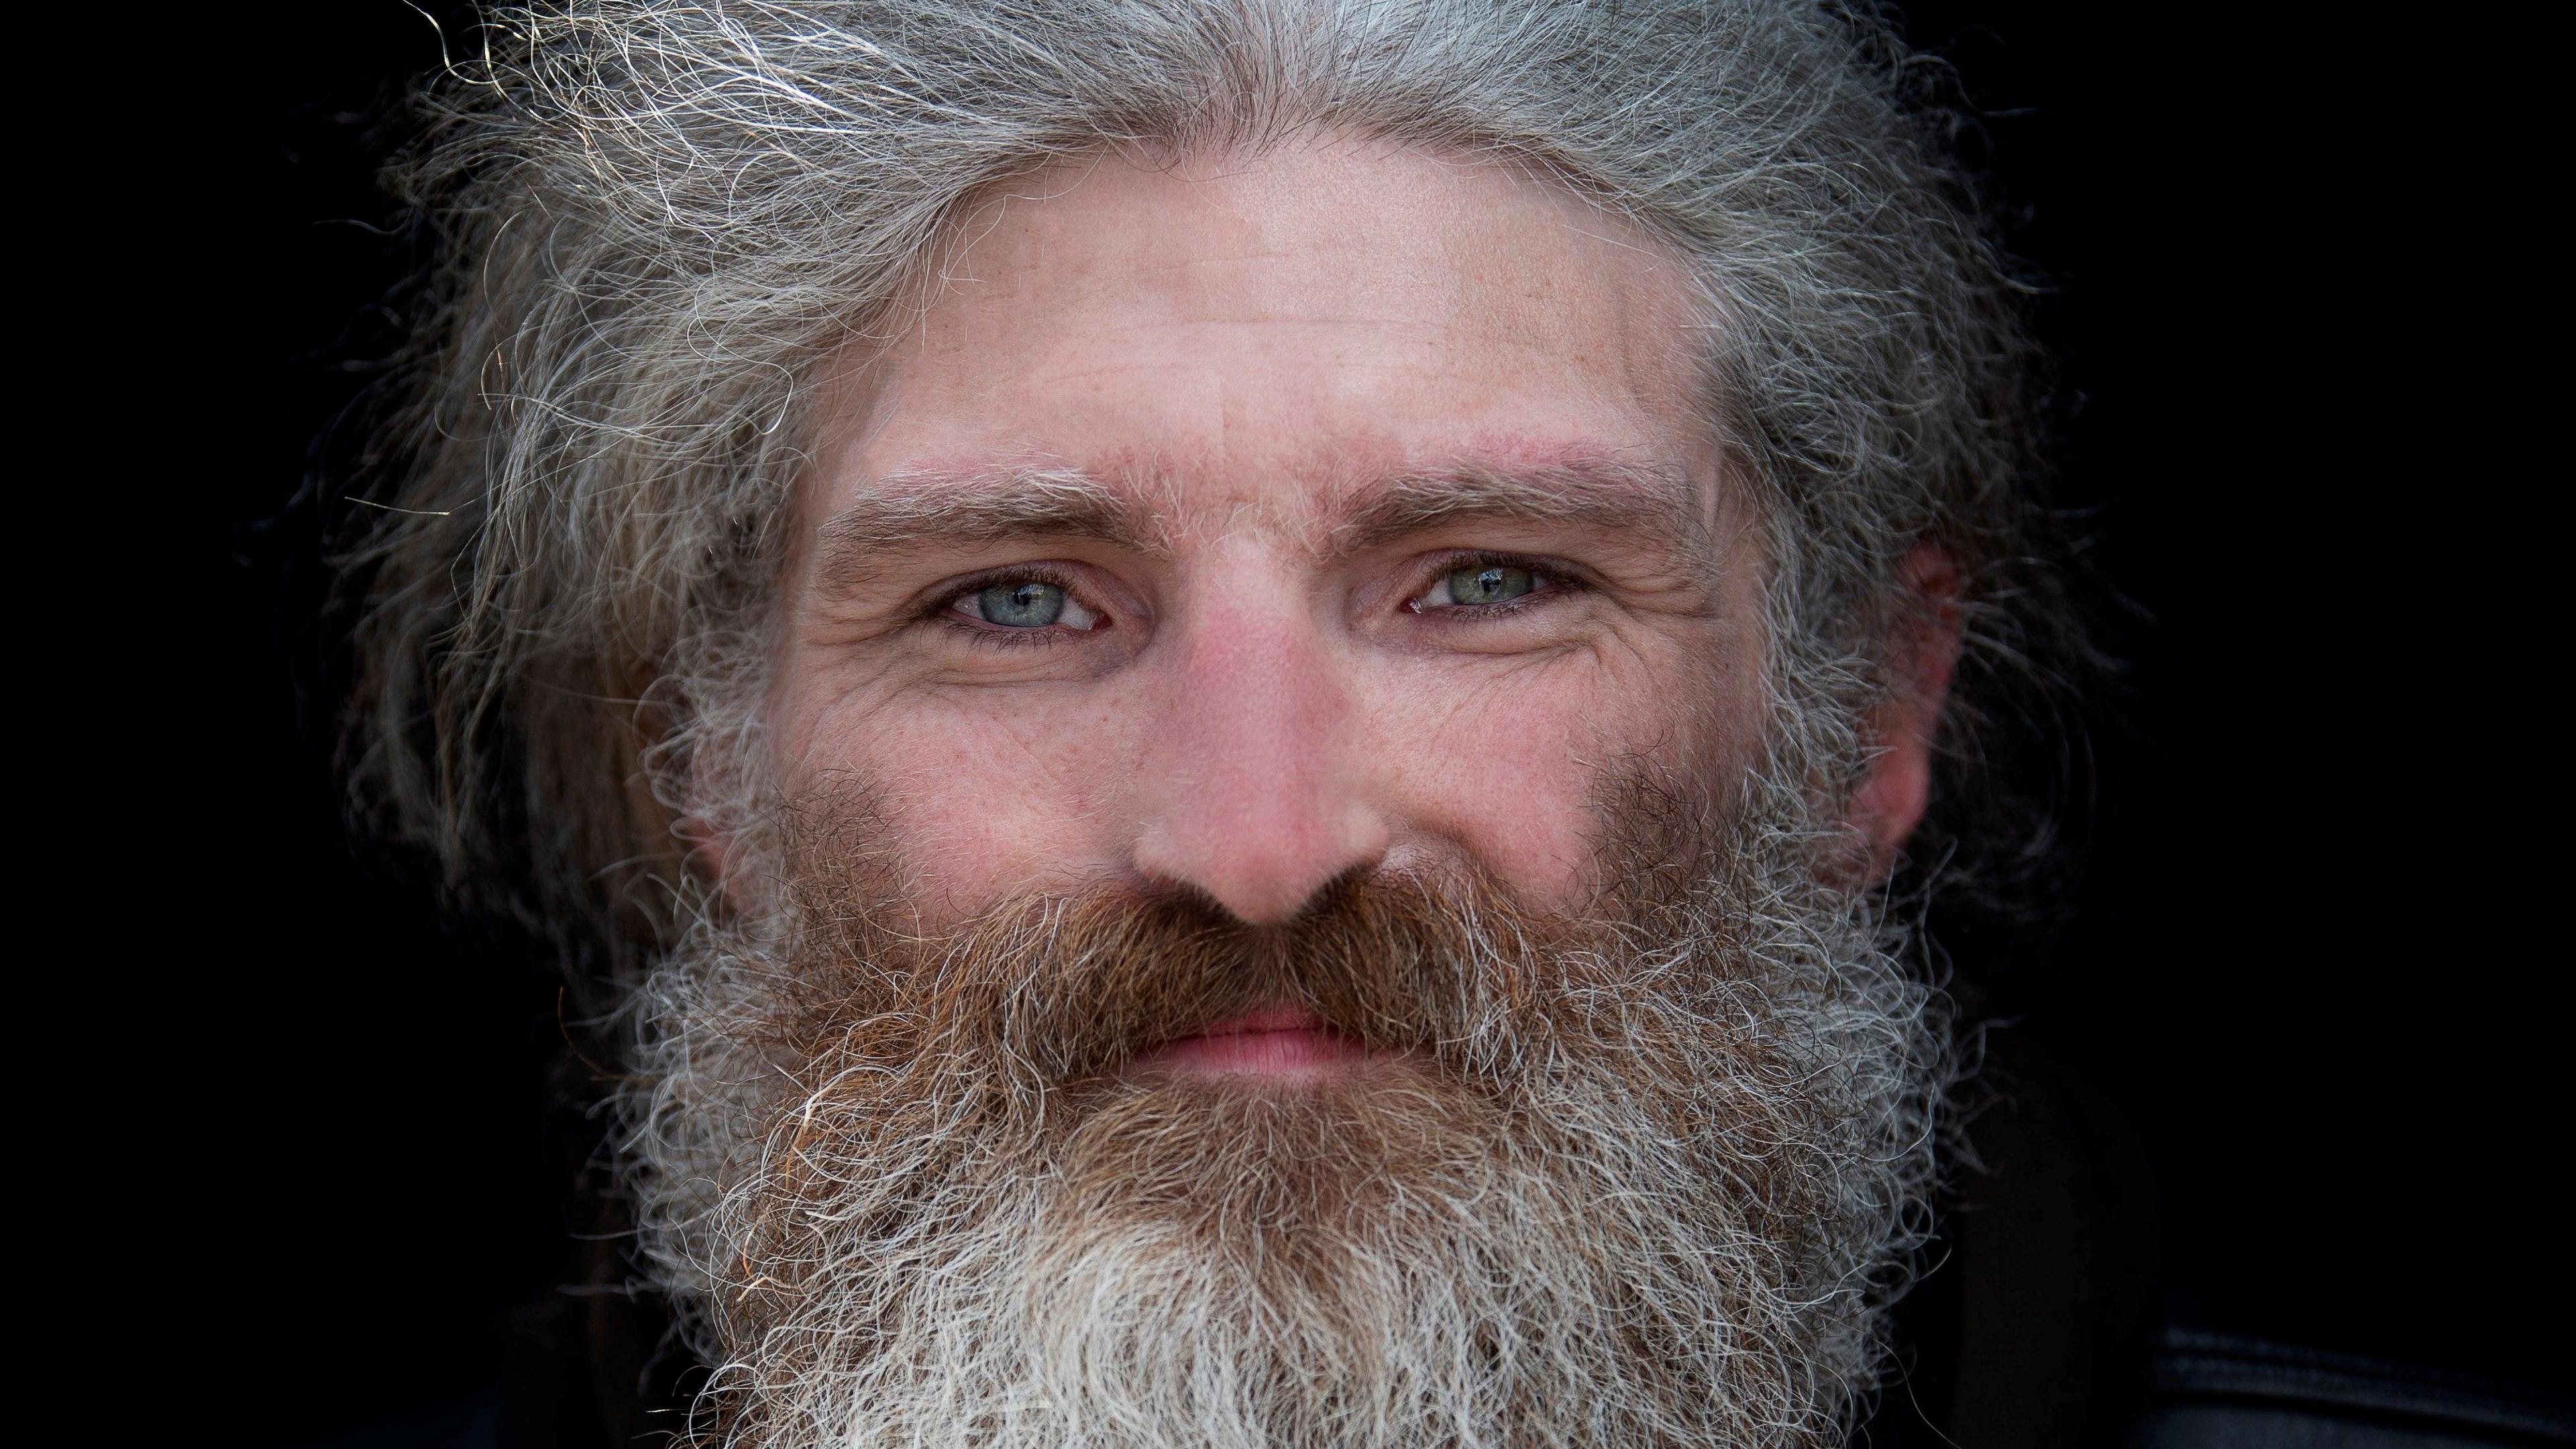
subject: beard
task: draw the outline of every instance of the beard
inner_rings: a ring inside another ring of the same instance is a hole
[[[644,985],[622,1151],[648,1269],[714,1374],[697,1416],[701,1442],[786,1449],[964,1446],[1286,1446],[1807,1445],[1837,1442],[1876,1381],[1882,1319],[1922,1240],[1948,1058],[1935,995],[1898,965],[1867,893],[1835,889],[1793,794],[1743,803],[1719,820],[1631,784],[1606,808],[1595,899],[1581,911],[1537,912],[1471,867],[1341,878],[1283,927],[1250,928],[1192,894],[1106,889],[1017,900],[938,932],[917,927],[871,811],[842,799],[774,811],[776,905],[698,927]],[[1131,1071],[1139,1056],[1214,1022],[1285,1001],[1362,1050],[1332,1074],[1287,1080]]]

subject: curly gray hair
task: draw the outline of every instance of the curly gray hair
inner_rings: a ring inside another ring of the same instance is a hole
[[[935,261],[960,209],[999,180],[1103,148],[1256,148],[1326,127],[1529,166],[1666,236],[1696,262],[1705,299],[1706,407],[1768,526],[1776,709],[1858,761],[1909,552],[1935,543],[1965,577],[1971,667],[2015,659],[2063,613],[2029,574],[2031,368],[2010,280],[1887,25],[1865,9],[1770,0],[576,0],[499,12],[430,98],[433,125],[398,177],[436,229],[444,260],[390,446],[385,512],[346,562],[364,602],[350,765],[358,796],[381,833],[433,847],[452,885],[508,904],[548,929],[648,944],[669,928],[641,881],[685,876],[674,811],[687,771],[771,612],[822,359],[881,328]],[[1974,741],[1954,709],[1951,755]]]

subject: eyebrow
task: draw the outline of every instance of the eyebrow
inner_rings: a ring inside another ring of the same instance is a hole
[[[1604,459],[1587,459],[1535,466],[1473,464],[1398,475],[1354,490],[1339,522],[1332,526],[1330,552],[1341,554],[1377,547],[1450,522],[1490,520],[1575,524],[1608,533],[1632,535],[1675,550],[1688,550],[1705,540],[1701,491],[1685,469]]]
[[[1171,542],[1145,502],[1079,469],[996,467],[963,472],[919,472],[888,475],[820,526],[816,534],[816,578],[850,581],[864,576],[873,557],[917,551],[932,544],[981,545],[1036,536],[1091,538],[1144,553],[1168,554]]]
[[[962,471],[918,471],[886,475],[819,527],[816,534],[815,578],[845,586],[870,573],[872,560],[938,545],[985,545],[1018,538],[1088,538],[1147,555],[1167,556],[1176,550],[1171,530],[1144,488],[1120,486],[1078,469],[1000,466]],[[1571,524],[1635,537],[1684,553],[1707,541],[1699,488],[1685,469],[1596,458],[1537,465],[1472,463],[1394,474],[1338,489],[1315,543],[1324,557],[1342,557],[1450,523],[1486,520]]]

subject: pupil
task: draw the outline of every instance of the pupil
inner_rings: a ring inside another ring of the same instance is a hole
[[[1065,600],[1063,590],[1051,584],[1030,581],[990,585],[979,592],[978,602],[986,622],[1012,627],[1027,628],[1044,627],[1055,623],[1062,614]]]
[[[1527,569],[1503,565],[1486,565],[1456,570],[1449,579],[1451,597],[1457,603],[1470,605],[1502,602],[1528,594],[1534,588],[1534,580]]]

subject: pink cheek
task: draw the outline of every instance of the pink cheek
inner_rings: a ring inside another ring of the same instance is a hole
[[[1059,838],[1058,822],[1034,802],[997,795],[989,782],[960,782],[956,793],[942,798],[899,798],[889,807],[887,827],[907,878],[917,883],[934,914],[944,908],[969,915],[1018,890],[1043,882],[1059,873],[1072,844]],[[1001,808],[982,808],[968,802],[992,800]]]
[[[1516,728],[1490,732],[1466,731],[1410,753],[1400,771],[1408,814],[1424,832],[1443,837],[1538,904],[1564,904],[1581,888],[1581,874],[1592,853],[1593,773],[1582,761],[1600,757],[1590,743],[1598,737],[1572,720],[1532,720],[1524,717]]]
[[[1094,873],[1113,852],[1094,827],[1094,804],[1116,753],[1071,727],[1032,744],[998,721],[976,720],[896,734],[878,743],[875,753],[888,778],[887,825],[912,874],[962,906],[981,906],[1013,891]]]

